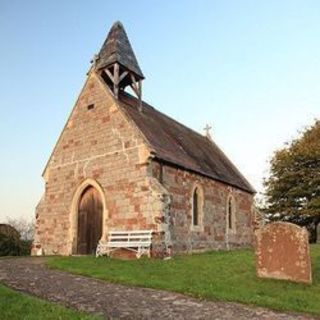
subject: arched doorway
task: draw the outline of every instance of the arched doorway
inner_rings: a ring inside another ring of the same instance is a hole
[[[77,254],[91,254],[95,253],[96,248],[99,241],[102,235],[102,219],[103,207],[102,203],[101,198],[98,191],[92,186],[88,186],[81,194],[78,209],[77,239]]]

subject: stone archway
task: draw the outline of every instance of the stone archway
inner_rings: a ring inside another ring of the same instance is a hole
[[[106,221],[108,214],[106,207],[106,204],[104,192],[101,186],[94,179],[85,179],[78,187],[73,197],[70,213],[70,222],[71,226],[70,231],[70,239],[71,241],[70,254],[92,254],[99,240],[103,240],[106,233]]]
[[[99,194],[97,190],[92,186],[88,186],[82,193],[80,199],[78,207],[77,235],[77,254],[94,254],[99,241],[102,235],[102,219],[103,207],[101,199]]]

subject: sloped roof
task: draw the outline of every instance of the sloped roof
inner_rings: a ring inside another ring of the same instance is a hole
[[[122,92],[119,98],[119,104],[142,132],[156,153],[155,158],[214,179],[228,184],[251,193],[255,193],[255,190],[214,142],[207,138],[167,116],[143,101],[143,112],[138,111],[139,101],[128,93]]]
[[[121,22],[117,21],[113,25],[109,32],[107,37],[99,53],[97,62],[96,63],[96,68],[101,69],[109,66],[116,62],[133,72],[141,78],[144,78],[128,38],[125,30]]]

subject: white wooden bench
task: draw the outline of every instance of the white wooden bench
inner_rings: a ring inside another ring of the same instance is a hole
[[[107,241],[100,241],[97,247],[96,253],[96,257],[101,256],[106,254],[109,257],[110,253],[118,249],[126,249],[132,251],[136,253],[136,257],[139,258],[145,253],[150,258],[150,250],[152,238],[152,230],[138,230],[136,231],[111,231],[108,233],[108,237]]]

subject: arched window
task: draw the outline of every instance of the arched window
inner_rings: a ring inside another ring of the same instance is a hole
[[[233,227],[233,220],[232,216],[233,212],[232,204],[232,200],[233,199],[229,198],[228,205],[228,225],[229,229],[232,229]]]
[[[193,209],[192,222],[193,226],[198,226],[199,224],[199,191],[197,186],[194,190],[193,195],[193,200],[192,198],[193,204]]]
[[[228,230],[231,231],[235,231],[235,208],[233,199],[231,196],[228,198],[227,207],[227,218]]]
[[[195,185],[192,189],[190,200],[191,204],[191,228],[194,230],[200,231],[202,230],[203,216],[203,207],[204,201],[203,190],[200,185]]]

